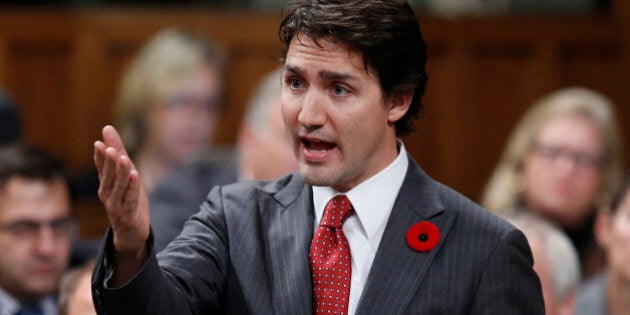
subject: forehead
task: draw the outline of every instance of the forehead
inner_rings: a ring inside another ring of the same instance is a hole
[[[603,139],[601,134],[591,119],[583,115],[574,114],[572,115],[559,115],[551,118],[544,123],[537,135],[537,139],[548,144],[565,145],[577,148],[591,149],[595,150],[599,149],[603,149]]]
[[[0,220],[5,222],[9,220],[27,219],[34,220],[43,220],[61,217],[70,215],[70,201],[68,189],[65,183],[62,179],[51,181],[28,179],[20,177],[15,177],[8,180],[0,190]]]
[[[327,73],[345,73],[360,77],[374,77],[371,67],[366,68],[363,56],[361,52],[342,42],[321,38],[316,41],[307,36],[298,34],[294,36],[290,43],[285,62],[285,70],[293,70],[298,69],[302,72],[309,73],[313,72],[321,76]]]

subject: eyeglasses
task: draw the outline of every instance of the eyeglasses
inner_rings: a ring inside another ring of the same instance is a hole
[[[13,222],[0,225],[0,231],[7,233],[17,239],[26,239],[30,240],[35,239],[39,236],[41,231],[48,228],[52,231],[53,237],[58,238],[73,238],[76,234],[77,225],[75,220],[71,218],[60,218],[46,222],[40,222],[32,220],[20,220]]]
[[[540,157],[550,162],[555,162],[562,158],[563,159],[567,159],[573,162],[578,167],[584,169],[594,169],[602,167],[605,163],[605,159],[601,155],[588,152],[570,149],[561,146],[547,145],[546,144],[534,143],[530,149]]]

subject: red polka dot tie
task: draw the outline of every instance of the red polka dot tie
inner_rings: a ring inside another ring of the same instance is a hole
[[[351,275],[351,259],[349,246],[342,230],[342,225],[354,210],[348,198],[344,195],[338,195],[328,202],[324,211],[323,217],[313,239],[310,249],[310,255],[313,283],[313,305],[315,314],[348,314],[348,309]]]

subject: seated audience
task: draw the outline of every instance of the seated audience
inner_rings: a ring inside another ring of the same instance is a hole
[[[280,106],[281,80],[281,69],[277,69],[262,79],[247,107],[245,116],[240,128],[238,139],[238,170],[230,161],[223,158],[208,158],[190,164],[172,173],[167,181],[158,186],[149,196],[151,226],[153,227],[156,251],[160,251],[178,235],[187,219],[198,211],[211,187],[226,184],[237,180],[237,172],[239,180],[262,179],[273,179],[279,176],[297,170],[297,164],[291,148],[287,134],[284,129]]]
[[[527,238],[534,257],[534,269],[540,278],[545,304],[545,314],[550,315],[573,315],[575,308],[575,294],[580,281],[580,267],[577,253],[570,240],[563,232],[544,219],[530,212],[524,212],[515,214],[507,219],[524,233]]]
[[[75,223],[71,216],[71,204],[68,184],[64,169],[58,161],[46,153],[31,147],[12,145],[0,148],[0,246],[3,250],[0,260],[0,314],[36,314],[51,315],[56,314],[56,293],[60,279],[68,264],[72,239],[76,229]]]
[[[94,265],[94,261],[88,261],[86,264],[73,268],[65,273],[61,280],[59,292],[58,315],[96,315],[91,293],[91,275]]]
[[[603,252],[594,240],[593,223],[597,209],[606,206],[609,195],[618,186],[621,161],[620,138],[612,105],[603,95],[584,88],[566,88],[546,96],[527,111],[512,133],[505,150],[487,186],[482,202],[484,206],[492,211],[503,213],[530,211],[540,215],[562,228],[572,241],[579,254],[583,278],[587,278],[602,270],[605,263]]]
[[[177,30],[169,29],[159,33],[144,46],[125,73],[119,92],[116,109],[117,125],[126,144],[130,155],[139,171],[143,173],[143,183],[149,193],[163,180],[168,173],[182,165],[193,160],[209,149],[220,112],[223,74],[223,55],[219,48],[204,38]]]
[[[595,228],[598,241],[604,247],[608,261],[608,270],[584,283],[578,292],[576,308],[576,315],[619,315],[628,314],[630,306],[630,179],[626,179],[625,183],[619,191],[613,198],[610,208],[602,210],[598,215]]]

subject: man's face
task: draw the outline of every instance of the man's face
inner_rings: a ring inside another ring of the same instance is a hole
[[[13,177],[0,191],[0,246],[3,250],[0,260],[0,287],[19,299],[28,301],[37,299],[56,290],[59,280],[67,265],[69,257],[71,242],[70,204],[68,191],[64,182],[60,180],[50,182]]]
[[[345,45],[324,40],[319,40],[320,47],[305,36],[296,35],[291,42],[286,56],[282,95],[282,110],[284,122],[292,139],[292,143],[301,176],[310,184],[318,186],[330,186],[339,191],[347,191],[382,170],[394,160],[397,154],[394,122],[404,115],[409,103],[383,98],[378,78],[372,69],[365,70],[362,55],[352,50]]]

